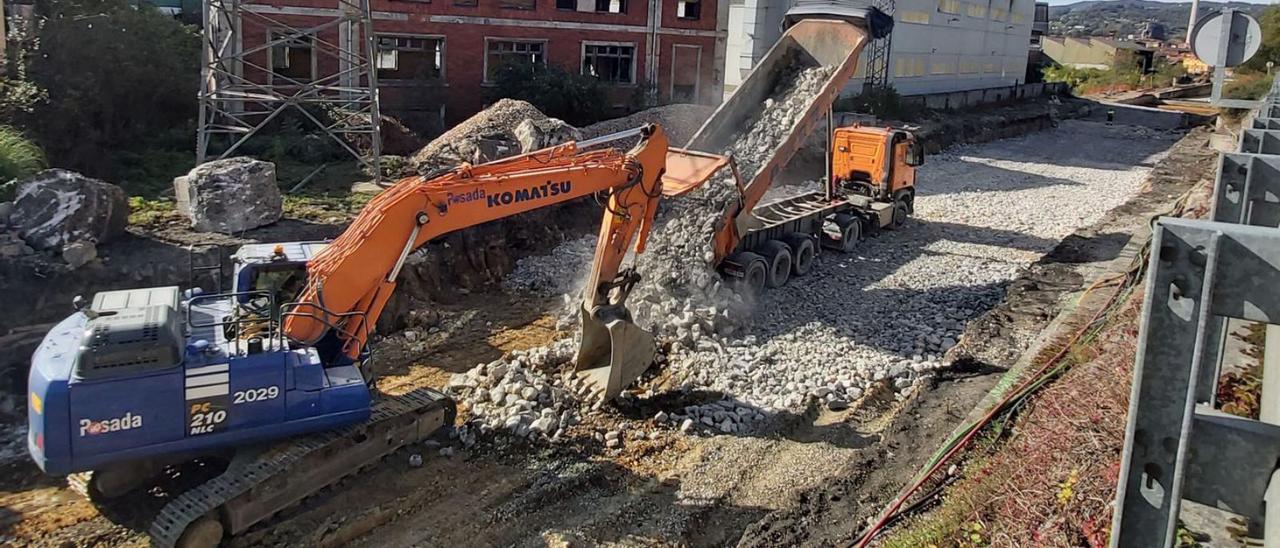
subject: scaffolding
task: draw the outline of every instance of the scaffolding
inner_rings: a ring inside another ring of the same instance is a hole
[[[365,165],[380,181],[381,153],[380,116],[375,65],[376,45],[369,0],[336,0],[336,8],[296,7],[249,3],[238,0],[203,0],[203,60],[197,138],[197,163],[230,157],[252,137],[291,108]],[[368,146],[367,155],[356,150]]]
[[[863,93],[871,92],[888,86],[888,64],[891,49],[892,31],[883,37],[872,41],[867,50],[867,58]],[[878,0],[874,6],[890,16],[894,14],[895,0]]]

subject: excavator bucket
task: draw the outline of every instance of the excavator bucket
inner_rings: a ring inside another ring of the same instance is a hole
[[[666,158],[666,168],[662,178],[662,191],[664,197],[677,197],[697,188],[703,184],[717,171],[728,163],[728,157],[721,155],[707,153],[673,147],[669,149]]]
[[[581,342],[575,362],[577,375],[600,391],[606,400],[615,398],[653,363],[657,348],[655,338],[632,321],[629,314],[623,306],[602,306],[596,308],[595,314],[585,308],[581,315]]]

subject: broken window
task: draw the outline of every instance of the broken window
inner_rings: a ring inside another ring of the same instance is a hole
[[[378,39],[377,74],[379,80],[392,82],[399,81],[429,81],[440,80],[443,75],[443,38],[379,35]]]
[[[556,0],[556,8],[566,10],[577,10],[577,4],[576,0]]]
[[[488,40],[485,61],[485,82],[491,82],[499,69],[504,65],[510,63],[520,63],[545,64],[545,41],[492,40]]]
[[[627,5],[626,0],[596,0],[596,12],[616,13],[619,14],[626,13]]]
[[[692,19],[696,20],[700,18],[700,2],[696,0],[678,0],[677,5],[677,18]]]
[[[498,0],[499,7],[509,9],[532,10],[536,9],[536,0]]]
[[[582,74],[593,76],[605,82],[620,84],[634,84],[634,65],[635,49],[634,45],[612,44],[597,44],[585,43],[583,51]]]
[[[270,37],[269,59],[271,68],[271,82],[276,84],[299,83],[306,83],[314,80],[313,35],[295,35],[283,32],[271,32]]]

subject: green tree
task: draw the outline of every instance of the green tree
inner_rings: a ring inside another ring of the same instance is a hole
[[[1266,64],[1269,60],[1280,66],[1280,6],[1270,5],[1257,17],[1262,33],[1262,41],[1257,53],[1243,65],[1243,69],[1261,72],[1266,71]]]
[[[21,47],[25,78],[43,93],[28,113],[17,113],[17,120],[43,148],[52,164],[111,179],[121,168],[115,159],[116,151],[135,151],[161,146],[192,148],[199,76],[200,41],[197,31],[150,7],[133,7],[125,0],[36,0],[33,36]]]
[[[490,101],[506,98],[523,100],[531,104],[548,116],[559,118],[575,126],[589,125],[608,117],[607,100],[604,88],[596,78],[571,72],[559,66],[536,63],[507,63],[498,69],[493,79],[493,86],[486,90],[486,99]]]

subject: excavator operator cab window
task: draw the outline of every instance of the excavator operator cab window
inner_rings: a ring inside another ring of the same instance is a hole
[[[924,157],[923,148],[918,141],[911,140],[913,141],[908,142],[905,157],[905,162],[907,166],[916,167],[923,165],[924,161]]]
[[[295,301],[305,286],[307,279],[306,263],[278,263],[258,266],[252,269],[246,291],[261,292],[271,295],[271,300],[264,296],[249,297],[242,301],[242,310],[262,316],[267,316],[267,308],[274,302],[274,309],[269,311],[272,319],[279,319],[279,309],[282,304]]]

